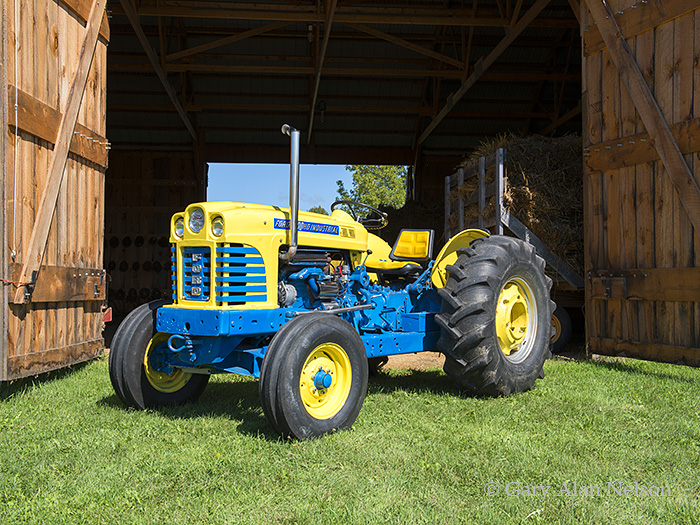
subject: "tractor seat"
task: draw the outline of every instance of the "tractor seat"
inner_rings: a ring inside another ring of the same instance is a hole
[[[419,276],[423,269],[420,265],[413,263],[406,263],[401,266],[378,268],[367,267],[368,273],[374,273],[383,277],[395,277],[407,279],[414,279]]]
[[[389,255],[389,260],[383,259],[374,259],[367,266],[368,272],[376,274],[382,281],[386,281],[399,279],[414,280],[419,277],[432,256],[434,234],[434,230],[424,230],[402,229]]]

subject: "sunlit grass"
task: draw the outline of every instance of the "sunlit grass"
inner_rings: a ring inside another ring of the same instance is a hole
[[[199,403],[161,411],[139,412],[125,409],[110,387],[106,358],[44,379],[15,382],[0,395],[0,523],[461,523],[700,523],[700,369],[620,359],[582,362],[555,360],[546,363],[546,377],[533,392],[500,399],[477,399],[460,395],[440,369],[418,372],[393,371],[371,379],[366,403],[353,429],[309,442],[282,441],[272,432],[261,411],[256,381],[227,375],[213,378]],[[670,496],[655,497],[609,494],[608,483],[670,487]],[[566,495],[561,486],[599,487],[601,495]],[[488,483],[494,483],[499,494],[490,497],[484,492]],[[540,490],[531,496],[533,486],[549,486],[546,497]]]

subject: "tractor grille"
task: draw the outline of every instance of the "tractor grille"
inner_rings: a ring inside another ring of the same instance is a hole
[[[253,247],[230,243],[219,243],[216,248],[215,269],[215,301],[221,305],[240,305],[252,302],[263,302],[267,300],[267,287],[264,261],[259,251]]]
[[[182,268],[181,277],[183,282],[182,287],[183,299],[194,301],[208,301],[211,293],[211,250],[207,247],[184,247],[182,250]]]
[[[172,292],[172,296],[173,302],[177,302],[177,254],[175,245],[171,245],[171,270]]]

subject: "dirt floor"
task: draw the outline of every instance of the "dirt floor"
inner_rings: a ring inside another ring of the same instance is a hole
[[[388,369],[426,370],[432,368],[442,368],[444,361],[444,355],[437,352],[423,352],[419,353],[390,356],[387,364],[381,368]]]

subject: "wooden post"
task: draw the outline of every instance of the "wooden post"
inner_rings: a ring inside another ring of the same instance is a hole
[[[458,217],[458,226],[459,232],[464,231],[464,200],[462,192],[462,187],[464,183],[464,171],[462,167],[458,171],[458,195],[457,208],[459,216]]]
[[[7,140],[2,139],[0,143],[0,171],[2,175],[0,186],[0,202],[2,206],[0,213],[1,222],[0,233],[3,244],[0,250],[0,275],[7,279],[9,264],[7,257],[8,248],[7,211],[5,188],[8,174],[6,162]],[[8,126],[7,101],[5,94],[7,90],[7,75],[6,44],[7,40],[6,21],[6,2],[3,2],[0,12],[0,127],[3,134],[7,133]],[[0,298],[2,302],[0,308],[0,382],[7,380],[7,340],[8,334],[7,330],[8,302],[8,286],[0,282]]]
[[[608,4],[600,0],[585,0],[610,54],[617,67],[621,80],[625,85],[647,131],[652,139],[667,172],[678,194],[680,201],[696,231],[700,231],[700,187],[691,172],[659,107],[637,64]]]
[[[496,205],[496,221],[497,229],[496,233],[499,235],[503,235],[503,223],[502,219],[503,203],[503,197],[505,182],[505,151],[503,148],[499,148],[496,152],[496,171],[497,169],[496,177],[497,182]]]
[[[481,157],[479,160],[478,173],[478,213],[477,222],[478,228],[483,229],[484,227],[484,219],[483,214],[485,207],[486,195],[485,172],[485,157]]]
[[[446,176],[445,179],[445,232],[444,234],[446,243],[451,237],[450,233],[449,220],[451,212],[450,199],[450,176]]]
[[[49,166],[47,179],[28,246],[23,256],[23,266],[18,282],[25,283],[30,281],[34,273],[39,270],[42,260],[62,181],[69,150],[89,72],[95,52],[102,18],[106,4],[105,0],[94,0],[88,20],[77,69],[68,96],[65,111],[59,127],[52,157]],[[25,286],[19,286],[14,297],[14,303],[26,303]]]

